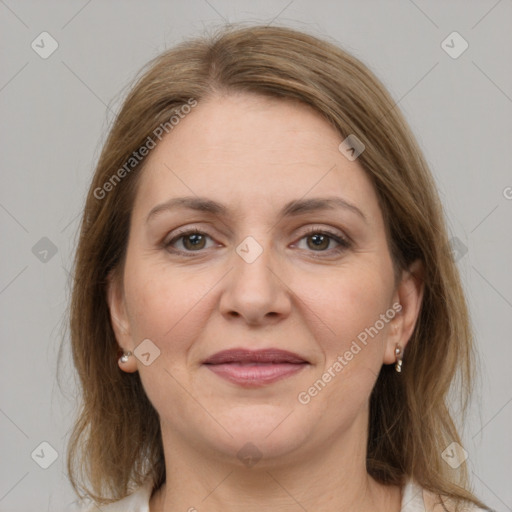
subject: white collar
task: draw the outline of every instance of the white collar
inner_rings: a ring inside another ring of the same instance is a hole
[[[102,507],[102,512],[149,512],[149,504],[153,489],[153,481],[148,478],[145,483],[135,490],[135,492],[126,497],[121,500]],[[423,488],[412,479],[408,479],[403,487],[401,507],[400,512],[425,512],[425,505],[423,497]],[[96,512],[97,508],[93,505],[89,508],[79,509],[83,512]],[[481,510],[475,507],[466,510]]]

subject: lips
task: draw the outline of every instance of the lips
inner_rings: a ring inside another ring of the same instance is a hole
[[[216,353],[203,362],[206,368],[210,370],[220,377],[244,387],[257,387],[269,384],[296,374],[310,363],[297,354],[279,349],[270,349],[254,351],[243,349],[232,349]]]
[[[296,354],[291,352],[278,349],[269,349],[254,351],[243,349],[232,349],[219,352],[205,360],[203,364],[215,364],[238,363],[273,363],[271,364],[283,363],[298,364],[308,362]]]

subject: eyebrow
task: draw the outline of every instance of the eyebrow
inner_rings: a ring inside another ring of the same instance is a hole
[[[315,198],[294,200],[289,202],[283,207],[279,213],[280,218],[287,217],[291,217],[323,210],[332,210],[338,208],[346,209],[356,214],[367,223],[367,219],[363,212],[355,205],[339,197],[322,197],[320,198]],[[227,217],[232,216],[231,210],[223,204],[204,197],[191,196],[173,198],[154,207],[149,213],[145,221],[148,222],[155,216],[165,211],[171,211],[175,209],[187,209],[210,214]]]

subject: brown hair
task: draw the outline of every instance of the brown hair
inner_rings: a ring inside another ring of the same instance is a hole
[[[422,487],[460,503],[465,499],[483,506],[469,490],[465,465],[454,471],[442,460],[441,453],[451,442],[461,442],[449,410],[447,394],[454,382],[458,382],[463,412],[468,403],[473,372],[473,344],[468,313],[456,265],[451,254],[442,209],[430,171],[407,124],[387,90],[364,64],[338,47],[318,38],[284,27],[254,26],[225,28],[212,35],[187,41],[165,52],[149,62],[127,96],[104,145],[86,201],[75,263],[70,319],[73,360],[81,382],[82,406],[69,444],[68,469],[75,492],[85,491],[100,504],[119,499],[151,475],[157,487],[165,481],[165,466],[158,415],[145,394],[138,373],[126,374],[117,367],[118,346],[110,321],[106,292],[107,276],[122,270],[138,177],[144,166],[145,158],[128,170],[125,164],[159,126],[166,123],[181,105],[214,97],[220,93],[245,92],[298,101],[314,108],[344,137],[354,133],[366,146],[358,159],[376,189],[388,231],[391,252],[396,269],[405,269],[418,258],[424,265],[424,296],[419,318],[404,355],[404,371],[398,376],[389,365],[383,366],[371,396],[367,464],[368,473],[383,484],[403,485],[406,477],[413,477]]]

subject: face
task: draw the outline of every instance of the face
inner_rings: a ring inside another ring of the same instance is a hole
[[[395,344],[405,345],[417,316],[419,295],[406,277],[396,287],[383,218],[374,188],[357,160],[351,162],[337,149],[343,138],[317,113],[303,105],[243,94],[218,97],[199,104],[150,154],[140,180],[133,208],[123,281],[110,283],[108,298],[119,345],[139,355],[120,367],[125,371],[139,371],[145,391],[160,416],[163,436],[183,446],[202,447],[233,458],[247,442],[256,446],[265,460],[275,457],[299,457],[332,443],[333,436],[351,431],[365,438],[369,396],[382,365],[395,362]]]

